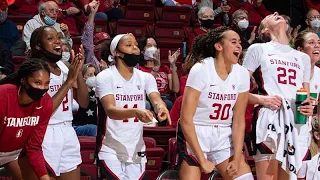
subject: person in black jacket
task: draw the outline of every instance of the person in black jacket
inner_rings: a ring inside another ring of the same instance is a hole
[[[0,79],[6,78],[5,77],[13,72],[14,68],[14,66],[12,60],[12,56],[11,52],[1,40],[0,43]]]

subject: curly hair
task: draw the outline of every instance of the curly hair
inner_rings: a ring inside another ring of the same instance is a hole
[[[191,69],[192,66],[198,62],[200,62],[204,59],[208,57],[215,57],[216,55],[216,50],[214,46],[216,43],[221,41],[224,37],[224,33],[229,30],[232,30],[228,27],[222,26],[217,28],[216,28],[207,32],[207,33],[200,35],[195,38],[193,42],[192,47],[187,59],[186,58],[185,68],[187,71]]]
[[[19,67],[17,71],[9,75],[5,78],[0,81],[0,85],[7,84],[14,84],[18,86],[21,85],[21,79],[23,78],[27,78],[33,75],[33,73],[38,71],[40,70],[44,70],[50,74],[50,70],[48,64],[44,61],[40,59],[36,58],[30,58],[26,60],[19,66]]]

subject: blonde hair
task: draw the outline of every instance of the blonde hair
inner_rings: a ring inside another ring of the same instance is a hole
[[[312,136],[311,134],[312,138],[312,141],[310,145],[310,150],[312,157],[316,155],[318,152],[318,142],[317,142],[318,140],[314,137],[314,133],[317,132],[318,132],[320,136],[319,120],[317,116],[313,116],[312,121]]]

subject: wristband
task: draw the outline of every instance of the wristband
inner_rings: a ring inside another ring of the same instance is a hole
[[[170,65],[170,70],[173,71],[177,71],[177,66],[176,65],[172,65],[171,67]]]
[[[152,71],[158,73],[159,71],[160,70],[156,70],[152,69]]]

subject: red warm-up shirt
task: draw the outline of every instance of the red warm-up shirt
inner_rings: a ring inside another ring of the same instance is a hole
[[[37,5],[39,2],[39,0],[15,0],[14,5],[13,3],[10,7],[9,5],[9,12],[8,10],[9,15],[31,15],[33,16],[37,14],[38,12]]]
[[[50,96],[46,94],[38,101],[33,101],[30,105],[26,106],[22,106],[18,104],[18,89],[20,88],[12,84],[0,85],[0,145],[0,152],[10,152],[21,149],[25,152],[28,158],[30,163],[36,174],[39,178],[47,173],[45,162],[42,151],[42,144],[43,140],[49,120],[53,111],[53,102]]]
[[[170,92],[169,83],[168,75],[172,73],[168,66],[164,65],[161,65],[157,74],[156,79],[158,90],[160,94],[168,94]],[[150,73],[152,72],[152,68],[148,68],[143,66],[140,66],[139,68],[141,71]]]
[[[318,0],[306,0],[306,2],[308,6],[309,9],[314,9],[318,11],[320,11],[320,1]]]

